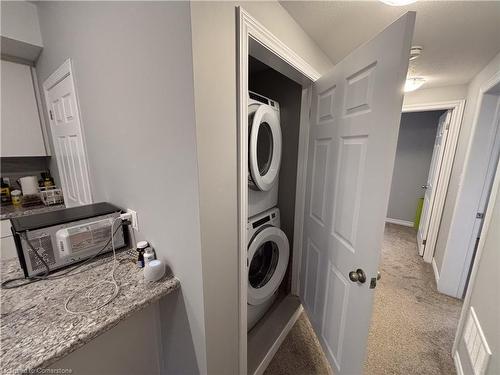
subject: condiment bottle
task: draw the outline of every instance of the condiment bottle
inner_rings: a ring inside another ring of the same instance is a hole
[[[156,258],[155,255],[154,251],[152,247],[149,246],[145,249],[144,254],[144,262],[145,266],[151,261],[155,259]]]
[[[3,178],[1,178],[1,185],[0,189],[1,193],[1,203],[4,204],[9,204],[11,201],[10,191],[10,187],[9,184],[5,183]]]
[[[143,268],[145,264],[144,261],[144,254],[145,250],[149,245],[147,241],[139,241],[136,246],[136,249],[138,253],[137,265],[139,268]]]
[[[13,205],[16,207],[21,207],[22,203],[22,194],[20,190],[13,190],[11,193],[11,197]]]

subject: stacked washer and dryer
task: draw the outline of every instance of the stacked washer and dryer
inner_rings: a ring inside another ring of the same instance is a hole
[[[286,273],[290,254],[289,242],[285,234],[280,228],[280,212],[278,206],[278,185],[281,157],[282,139],[279,104],[272,100],[253,92],[249,92],[248,104],[249,108],[248,185],[248,222],[247,226],[248,248],[247,256],[248,288],[248,330],[252,329],[269,309],[277,297],[279,287]]]

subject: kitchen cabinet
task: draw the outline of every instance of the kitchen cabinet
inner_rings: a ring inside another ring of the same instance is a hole
[[[10,220],[1,220],[0,222],[1,226],[0,231],[1,238],[0,249],[0,259],[7,259],[17,257],[17,253],[15,244],[13,236],[11,231],[11,227]]]
[[[44,140],[33,81],[30,66],[1,60],[1,121],[2,125],[1,132],[1,147],[0,156],[4,157],[47,156],[47,151]]]

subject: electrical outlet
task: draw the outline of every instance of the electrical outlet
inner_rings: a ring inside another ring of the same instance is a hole
[[[131,214],[131,224],[133,229],[137,231],[139,231],[138,220],[137,216],[137,212],[133,210],[129,209],[127,209],[127,213]]]

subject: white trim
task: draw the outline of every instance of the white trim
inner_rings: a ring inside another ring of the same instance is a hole
[[[247,104],[248,88],[248,70],[249,38],[254,39],[278,57],[312,81],[316,80],[321,76],[316,70],[275,36],[241,7],[237,6],[237,13],[237,131],[238,153],[238,216],[239,270],[238,274],[239,280],[239,371],[241,375],[247,374],[247,279],[246,275],[247,249],[248,244],[247,237],[247,217],[248,209],[247,205],[248,163],[248,108]],[[302,191],[296,190],[296,200],[304,199],[305,193],[305,183],[299,179],[298,174],[297,185],[298,189],[302,186]],[[301,247],[294,247],[294,259],[301,254]],[[303,159],[307,164],[306,155],[301,155],[299,150],[299,160]],[[300,207],[296,207],[296,215],[303,215],[303,211],[300,211]],[[303,124],[309,120],[301,117],[301,133]],[[299,237],[294,237],[294,244],[296,244]],[[300,224],[296,220],[295,227]],[[295,266],[293,270],[298,270]],[[299,149],[304,150],[303,146]]]
[[[286,325],[263,359],[255,371],[253,375],[262,375],[265,371],[276,353],[288,334],[298,319],[300,315],[303,311],[302,305],[300,305],[295,312],[291,317]]]
[[[464,300],[454,342],[452,351],[453,353],[457,352],[463,328],[467,318],[473,289],[476,279],[479,263],[484,250],[484,245],[490,225],[493,212],[493,209],[487,209],[485,218],[481,232],[475,258],[472,267],[469,284]],[[495,206],[498,196],[498,192],[500,184],[500,162],[497,166],[488,204],[490,208]]]
[[[438,284],[439,280],[439,271],[434,257],[432,260],[432,266],[436,283],[436,285]]]
[[[462,366],[460,357],[458,351],[456,351],[453,356],[455,366],[457,373],[457,375],[464,375],[463,367]]]
[[[471,235],[468,242],[468,248],[465,254],[464,261],[464,265],[462,269],[461,276],[458,286],[458,294],[462,294],[465,289],[470,267],[470,263],[474,252],[477,234],[474,225],[471,229]],[[474,124],[479,123],[479,117],[482,111],[483,97],[489,89],[500,83],[500,71],[491,82],[490,80],[484,89],[480,92],[481,98],[478,102],[477,112],[475,114]],[[500,104],[500,95],[499,95],[495,114],[492,122],[493,126],[497,128],[496,132],[500,132],[499,128],[500,124],[499,119],[500,113],[498,105]],[[477,198],[477,208],[479,206],[484,193],[485,186],[488,181],[488,171],[492,167],[488,166],[481,193]],[[471,136],[471,141],[469,145],[469,150],[473,147],[473,136]],[[469,156],[469,151],[467,154],[467,161],[463,164],[468,166]],[[473,135],[478,126],[474,126]],[[493,143],[491,152],[493,152],[495,147]],[[491,161],[492,154],[489,154],[489,160]],[[495,137],[499,137],[499,133],[497,133]],[[471,199],[476,199],[475,197]]]
[[[300,274],[302,259],[302,253],[305,201],[305,197],[307,177],[307,169],[306,169],[308,157],[309,137],[309,130],[310,126],[309,119],[309,112],[303,109],[310,108],[312,99],[312,91],[310,87],[302,90],[301,110],[299,136],[297,168],[296,197],[295,207],[294,230],[292,261],[292,276],[291,293],[298,296],[300,291]]]
[[[386,218],[385,221],[386,223],[390,223],[404,226],[408,227],[412,227],[414,226],[414,222],[409,221],[405,220],[389,218]]]
[[[402,113],[411,112],[417,112],[437,110],[452,110],[450,125],[443,155],[438,179],[438,183],[436,187],[434,201],[432,205],[431,213],[425,247],[423,257],[424,261],[428,263],[432,261],[442,216],[452,170],[455,153],[457,146],[465,105],[465,100],[455,100],[453,101],[447,101],[403,106]]]
[[[497,101],[494,117],[492,122],[495,134],[490,154],[487,168],[478,201],[477,208],[477,212],[484,212],[487,210],[488,202],[483,208],[484,201],[482,200],[488,197],[490,193],[487,192],[493,182],[494,174],[493,166],[495,162],[496,156],[494,152],[500,141],[500,96],[499,94]],[[468,247],[465,256],[464,262],[458,287],[458,293],[462,295],[465,289],[468,278],[470,265],[479,233],[479,229],[475,226],[479,224],[477,219],[472,228],[471,235],[468,242]]]
[[[54,145],[54,136],[52,130],[52,123],[50,119],[50,103],[48,99],[49,90],[66,77],[71,76],[74,91],[75,99],[80,127],[83,148],[85,159],[85,172],[87,175],[87,185],[90,203],[94,202],[93,192],[92,194],[90,167],[86,142],[84,126],[80,109],[76,80],[72,65],[72,60],[68,58],[45,80],[42,86],[44,94],[46,115],[49,119],[49,123],[51,127],[51,132],[53,143]],[[57,156],[54,149],[54,157],[56,157],[56,162],[58,169],[62,189],[64,194],[66,194],[66,187],[63,181],[64,179],[60,171],[60,160],[57,160]]]
[[[63,62],[58,68],[58,69],[51,74],[44,82],[43,84],[43,88],[46,92],[47,91],[54,86],[63,79],[69,75],[73,74],[72,73],[71,59],[68,58],[68,59]]]
[[[238,6],[240,22],[246,23],[245,28],[248,31],[246,37],[250,37],[262,44],[272,53],[276,55],[309,79],[314,82],[321,77],[321,74],[317,71],[301,57],[292,50],[268,30],[260,23],[241,7]],[[241,27],[240,23],[240,31],[244,31]],[[243,35],[240,34],[240,42]]]
[[[41,126],[42,134],[45,148],[47,156],[51,156],[51,150],[48,131],[43,110],[43,104],[40,93],[40,89],[37,76],[36,69],[31,65],[30,67],[32,78],[35,94],[36,103]]]
[[[463,165],[464,166],[458,183],[459,187],[453,209],[450,225],[450,229],[446,243],[446,248],[443,257],[442,269],[448,264],[447,257],[449,251],[453,252],[453,256],[457,256],[458,248],[449,249],[448,244],[453,233],[453,228],[457,226],[461,228],[468,226],[464,223],[465,217],[456,215],[457,209],[462,200],[464,180],[466,174],[466,170],[469,165],[475,134],[478,126],[479,118],[483,108],[483,98],[486,93],[495,86],[500,83],[500,71],[497,71],[487,82],[480,87],[471,128],[470,133],[469,141]],[[444,288],[437,287],[439,291],[448,295],[458,298],[462,297],[465,287],[465,283],[463,283],[464,290],[460,290],[461,280],[459,279],[456,283],[452,283]],[[464,261],[461,271],[453,270],[453,274],[463,275],[465,273],[469,274],[469,269],[473,266],[470,264],[472,257],[473,249],[464,253],[460,252],[460,255]],[[482,198],[479,196],[474,198],[466,197],[469,199],[477,199],[477,203]],[[472,236],[473,227],[469,228]],[[477,260],[477,255],[474,261],[474,264]],[[442,282],[446,278],[441,278]],[[470,236],[468,242],[470,244]],[[484,223],[483,228],[484,231]]]

